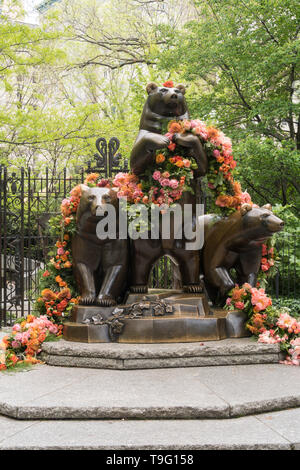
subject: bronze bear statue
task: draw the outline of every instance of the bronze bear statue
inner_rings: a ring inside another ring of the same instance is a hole
[[[148,96],[144,106],[140,122],[140,130],[131,153],[131,170],[138,175],[142,175],[145,170],[154,164],[157,150],[168,147],[170,140],[165,136],[161,134],[164,121],[189,119],[189,113],[185,97],[185,88],[182,84],[175,87],[160,87],[154,83],[149,83],[146,88]],[[131,242],[132,267],[131,288],[132,292],[147,292],[148,278],[153,265],[162,255],[168,255],[179,263],[182,281],[185,291],[196,292],[200,290],[199,283],[199,250],[186,250],[186,239],[177,240],[171,235],[169,240],[160,239],[138,239]],[[190,133],[184,134],[175,134],[175,143],[188,149],[188,155],[195,158],[198,165],[197,176],[204,175],[207,170],[207,158],[202,145],[198,137]],[[196,196],[190,192],[184,192],[179,202],[183,208],[185,204],[191,204],[195,213]],[[173,225],[170,232],[174,232]],[[193,224],[195,226],[195,214]],[[195,181],[191,184],[195,185]]]
[[[155,161],[156,150],[167,148],[171,141],[166,136],[162,135],[162,126],[164,121],[179,120],[189,119],[189,113],[186,101],[184,96],[185,92],[185,88],[182,84],[175,87],[159,87],[154,83],[149,83],[146,88],[148,96],[144,106],[140,122],[140,129],[136,140],[132,150],[130,159],[131,169],[135,174],[140,175]],[[176,143],[189,149],[190,156],[194,157],[198,165],[199,175],[205,175],[207,168],[207,159],[201,143],[198,137],[190,133],[185,134],[175,134]]]
[[[204,245],[201,254],[201,269],[203,273],[205,286],[210,299],[217,305],[223,305],[228,291],[234,287],[235,283],[229,271],[233,268],[236,273],[236,282],[240,285],[246,282],[255,288],[262,258],[262,244],[275,233],[283,230],[284,222],[273,214],[269,204],[259,207],[243,204],[240,210],[226,218],[221,218],[212,214],[199,217],[199,223],[204,223]]]
[[[118,212],[118,200],[116,191],[109,188],[92,188],[85,185],[81,185],[81,197],[76,216],[77,222],[77,231],[72,240],[73,269],[81,297],[80,304],[89,305],[112,306],[121,300],[127,287],[128,265],[129,267],[128,254],[128,240],[124,239],[112,238],[100,239],[97,234],[97,225],[111,204],[115,209],[117,216]],[[101,208],[101,216],[97,214]],[[118,237],[118,227],[117,232],[116,237]]]

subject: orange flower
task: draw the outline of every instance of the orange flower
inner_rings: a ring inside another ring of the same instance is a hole
[[[233,188],[235,195],[237,195],[241,193],[242,192],[241,185],[238,181],[235,181],[233,184]]]
[[[70,261],[66,261],[64,264],[65,269],[66,268],[70,268],[72,265]]]
[[[60,283],[62,280],[61,276],[59,275],[55,277],[55,281],[58,283]]]
[[[100,175],[97,173],[91,173],[88,175],[87,176],[85,180],[85,183],[93,183],[98,179]]]
[[[51,301],[56,299],[56,295],[52,290],[48,289],[44,289],[41,293],[42,297],[44,301]]]
[[[164,88],[165,87],[172,88],[174,87],[174,84],[172,80],[167,80],[167,81],[163,83]]]
[[[78,185],[76,186],[72,189],[70,193],[72,195],[70,196],[77,197],[81,197],[81,187],[82,186]]]
[[[68,241],[70,238],[71,237],[67,234],[64,234],[64,240]]]
[[[206,128],[208,135],[209,139],[213,139],[219,135],[219,130],[213,127],[207,127],[207,130]]]
[[[69,288],[66,287],[59,292],[57,297],[61,300],[65,298],[70,299],[71,297],[71,292]]]
[[[169,123],[168,129],[170,133],[178,133],[182,132],[182,126],[179,122],[173,121]]]
[[[156,163],[159,163],[157,164],[164,162],[165,160],[165,156],[162,154],[158,154],[156,157]]]
[[[184,162],[181,160],[177,160],[179,161],[176,161],[175,165],[180,168],[183,167],[184,167]]]
[[[36,317],[33,315],[29,314],[27,317],[27,321],[28,323],[32,323],[35,319]]]

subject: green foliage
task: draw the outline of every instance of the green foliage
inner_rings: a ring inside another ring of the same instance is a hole
[[[276,311],[280,310],[282,308],[288,308],[290,312],[291,315],[296,318],[300,318],[300,299],[296,299],[283,297],[279,297],[278,299],[274,298],[272,299],[272,303],[275,310]]]

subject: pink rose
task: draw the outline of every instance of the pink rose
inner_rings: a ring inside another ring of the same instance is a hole
[[[245,303],[240,301],[235,303],[235,308],[242,310],[243,310],[245,306],[244,304]]]
[[[166,178],[163,178],[159,180],[159,181],[161,185],[161,186],[165,187],[166,186],[170,186],[170,180]]]
[[[176,189],[177,188],[179,184],[177,180],[173,179],[172,179],[170,180],[169,181],[169,185],[172,189]]]
[[[160,171],[155,171],[152,176],[153,179],[157,181],[160,179],[161,175]]]

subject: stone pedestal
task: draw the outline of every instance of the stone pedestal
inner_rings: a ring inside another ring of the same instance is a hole
[[[126,343],[179,343],[218,340],[229,338],[237,338],[249,336],[245,328],[246,316],[241,312],[234,311],[229,313],[222,309],[211,309],[204,294],[188,294],[178,290],[150,289],[148,294],[129,294],[124,305],[116,307],[80,306],[74,307],[70,320],[64,327],[64,336],[66,340],[93,343],[107,343],[111,342]],[[167,307],[167,311],[161,310],[160,301]]]

